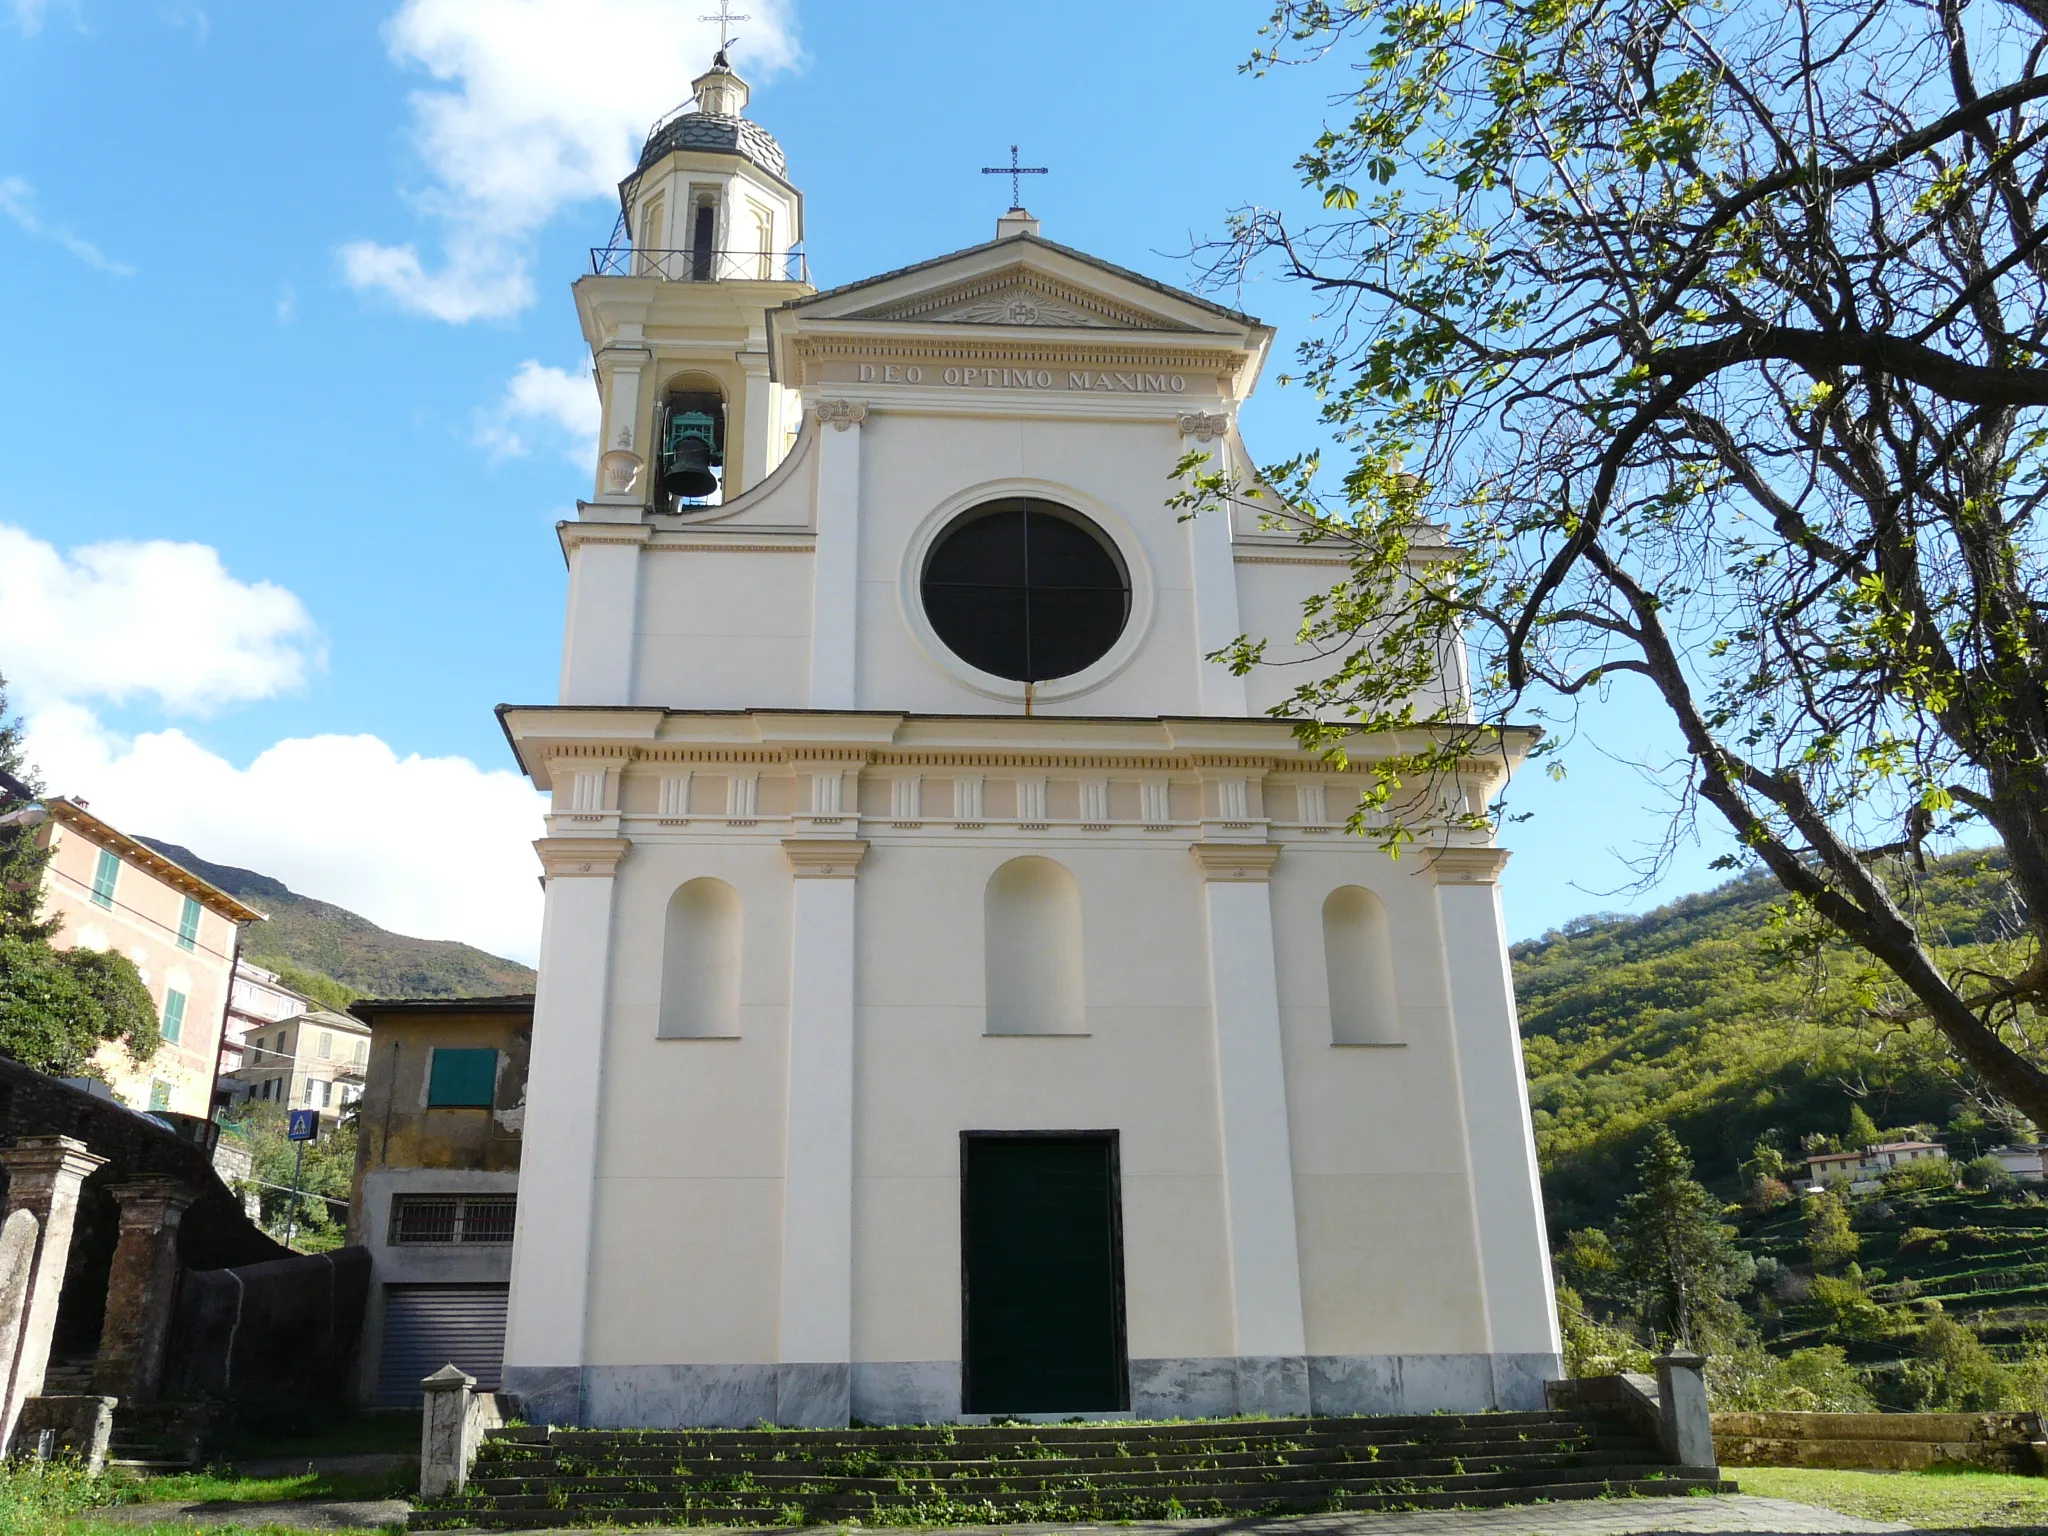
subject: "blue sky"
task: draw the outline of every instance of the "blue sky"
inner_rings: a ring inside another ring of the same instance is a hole
[[[490,706],[553,697],[564,576],[551,526],[588,487],[590,394],[568,285],[611,231],[614,184],[649,121],[684,98],[713,38],[702,0],[416,0],[282,6],[270,0],[0,0],[0,654],[48,776],[130,830],[183,840],[207,857],[256,866],[392,926],[531,957],[537,940],[532,797],[514,776]],[[1236,203],[1297,203],[1292,161],[1317,130],[1342,71],[1243,77],[1263,6],[1207,0],[985,7],[748,0],[735,65],[756,85],[751,114],[779,137],[803,192],[814,279],[829,286],[988,239],[1009,186],[978,174],[1016,143],[1053,173],[1026,183],[1047,235],[1173,283],[1190,281],[1189,251]],[[1622,703],[1596,713],[1607,752],[1575,750],[1566,782],[1523,785],[1505,905],[1518,938],[1595,908],[1640,907],[1707,883],[1707,850],[1687,850],[1655,891],[1622,895],[1628,856],[1664,830],[1656,796],[1622,760],[1657,754],[1647,715]],[[1312,403],[1268,379],[1244,414],[1254,452],[1275,459],[1316,441]],[[1282,329],[1282,354],[1313,320],[1309,294],[1258,282],[1233,299]]]

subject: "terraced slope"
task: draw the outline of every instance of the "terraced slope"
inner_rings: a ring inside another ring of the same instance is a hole
[[[485,1441],[466,1494],[412,1513],[415,1530],[467,1525],[525,1528],[626,1524],[794,1525],[852,1521],[881,1525],[1137,1519],[1315,1511],[1437,1508],[1599,1497],[1733,1491],[1716,1473],[1671,1467],[1657,1446],[1619,1420],[1581,1413],[1541,1412],[1160,1424],[956,1426],[806,1431],[599,1431],[517,1428],[495,1431]]]

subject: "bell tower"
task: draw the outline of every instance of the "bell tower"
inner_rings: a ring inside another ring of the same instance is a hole
[[[669,513],[726,501],[763,481],[786,454],[802,419],[797,395],[771,379],[766,319],[769,309],[812,293],[802,249],[802,195],[787,179],[784,152],[773,136],[744,115],[751,92],[720,51],[692,85],[692,99],[651,126],[635,170],[620,183],[620,214],[611,243],[592,255],[592,271],[574,286],[578,313],[594,360],[603,410],[597,500]]]

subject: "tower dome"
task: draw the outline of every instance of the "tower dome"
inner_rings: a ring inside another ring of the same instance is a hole
[[[693,100],[658,121],[650,130],[637,164],[641,172],[672,151],[722,153],[739,155],[779,179],[786,178],[786,157],[777,140],[759,125],[743,116],[750,92],[746,83],[733,72],[723,50],[715,56],[711,69],[693,82]]]

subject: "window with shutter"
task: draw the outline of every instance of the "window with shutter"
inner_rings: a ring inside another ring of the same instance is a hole
[[[172,1045],[180,1042],[187,1003],[186,993],[175,990],[166,990],[162,1012],[161,1033],[164,1040]]]
[[[91,894],[92,902],[104,908],[112,909],[120,867],[120,859],[109,850],[101,849],[98,853],[98,857]]]
[[[498,1051],[490,1048],[434,1048],[432,1055],[428,1101],[429,1107],[490,1107],[494,1100]]]
[[[184,900],[176,943],[179,948],[189,951],[195,950],[201,921],[202,907],[197,900],[188,896]]]

